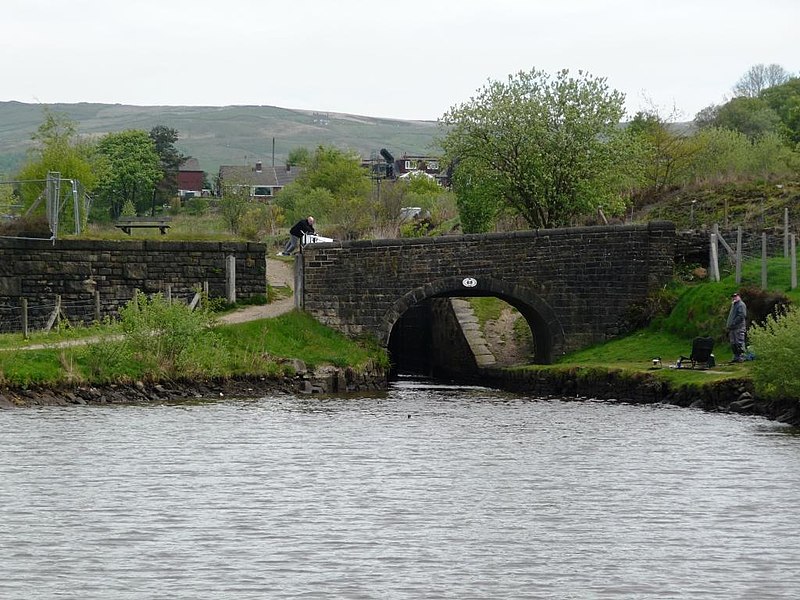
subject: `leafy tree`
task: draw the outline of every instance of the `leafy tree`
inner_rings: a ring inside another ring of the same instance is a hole
[[[700,182],[722,182],[735,179],[747,171],[748,155],[752,150],[752,145],[749,139],[742,133],[728,129],[710,127],[698,131],[695,136],[698,151],[693,160],[691,168],[692,180]]]
[[[250,190],[249,186],[243,185],[230,185],[226,190],[224,195],[220,203],[220,208],[224,222],[232,233],[238,233],[250,201]]]
[[[376,219],[377,207],[371,196],[371,182],[367,172],[360,166],[360,156],[356,153],[348,152],[329,146],[319,146],[314,153],[306,161],[304,171],[294,182],[283,189],[276,198],[276,203],[284,209],[288,222],[293,222],[300,218],[314,215],[319,221],[327,221],[327,228],[330,233],[333,224],[338,224],[340,237],[353,238],[362,235]]]
[[[782,84],[789,80],[791,76],[782,66],[775,64],[766,65],[762,63],[752,66],[739,80],[733,87],[733,92],[737,97],[756,98],[766,89]]]
[[[177,194],[177,177],[180,165],[187,157],[176,149],[175,144],[179,138],[178,130],[162,125],[157,125],[150,130],[149,135],[153,142],[160,161],[163,177],[155,189],[161,204]]]
[[[620,133],[618,126],[623,113],[624,94],[609,89],[605,81],[580,71],[577,78],[570,77],[568,70],[562,70],[553,78],[541,71],[532,70],[511,76],[504,82],[491,80],[469,101],[450,108],[439,121],[445,136],[439,141],[450,161],[457,161],[461,181],[468,181],[471,173],[474,189],[490,189],[533,227],[552,227],[568,224],[576,217],[590,212],[616,195],[616,190],[609,188],[605,172],[619,168],[618,157],[610,150],[609,141]],[[478,178],[489,178],[490,186],[478,185]]]
[[[80,139],[77,133],[77,124],[65,114],[53,112],[45,107],[43,122],[32,136],[35,145],[17,175],[17,180],[38,181],[44,180],[49,172],[59,172],[64,179],[72,179],[78,182],[80,192],[90,192],[95,186],[99,169],[95,159],[95,147],[90,141]],[[23,206],[28,207],[42,194],[43,183],[22,184],[20,191]],[[70,231],[74,225],[74,210],[66,210],[62,212],[61,225]],[[82,213],[81,218],[85,220],[86,215]],[[46,209],[42,206],[41,213]]]
[[[660,193],[672,186],[683,183],[690,169],[694,155],[697,151],[696,145],[692,143],[692,138],[684,132],[670,128],[669,123],[653,111],[639,111],[629,124],[628,133],[639,141],[643,150],[643,180],[647,189],[655,193]]]
[[[731,100],[717,109],[715,117],[709,122],[712,126],[740,132],[752,140],[768,133],[780,132],[782,128],[780,116],[761,98],[739,97]]]
[[[452,180],[452,186],[455,193],[463,233],[485,233],[491,231],[504,208],[502,201],[502,184],[498,179],[497,174],[491,169],[482,170],[483,164],[469,164],[471,158],[459,162],[453,171]]]
[[[352,152],[346,152],[331,146],[319,146],[306,164],[306,168],[296,181],[306,189],[323,188],[328,190],[335,196],[355,196],[365,197],[369,195],[371,190],[371,183],[368,175],[361,166],[359,154]]]
[[[111,218],[118,218],[126,201],[130,201],[137,207],[137,213],[146,212],[151,205],[154,187],[162,179],[163,173],[161,169],[160,160],[153,141],[145,130],[128,130],[123,132],[109,133],[98,142],[98,152],[102,157],[106,166],[104,173],[97,186],[97,195],[102,209],[108,211]]]
[[[694,124],[700,129],[716,127],[716,120],[719,112],[720,106],[715,104],[712,104],[700,110],[694,117]]]
[[[796,145],[800,143],[800,78],[793,78],[781,85],[772,87],[764,91],[761,95],[761,99],[777,114],[785,128],[785,132],[791,142]]]
[[[311,155],[310,151],[304,147],[299,147],[290,151],[287,160],[287,165],[292,166],[301,166],[306,165],[310,161]]]

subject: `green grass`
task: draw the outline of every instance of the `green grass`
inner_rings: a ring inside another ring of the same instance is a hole
[[[689,356],[691,349],[691,339],[667,332],[645,329],[634,333],[626,337],[571,353],[558,361],[556,368],[577,368],[581,369],[598,368],[614,369],[632,372],[648,372],[661,379],[680,384],[698,384],[730,378],[747,377],[749,363],[728,364],[732,357],[730,349],[726,344],[716,344],[714,352],[717,365],[711,369],[669,368],[677,363],[681,356]],[[661,368],[654,368],[653,361],[656,357],[661,360]]]
[[[99,224],[91,224],[81,236],[82,239],[108,240],[127,240],[190,241],[245,241],[229,231],[221,215],[210,212],[201,216],[186,214],[180,214],[171,217],[170,228],[164,236],[158,229],[143,228],[139,229],[133,229],[131,235],[126,234],[111,223]]]
[[[757,259],[745,262],[742,271],[742,284],[737,286],[734,273],[727,273],[720,281],[676,286],[677,301],[669,314],[655,319],[650,326],[625,337],[571,353],[559,360],[555,368],[593,368],[602,367],[637,372],[650,372],[660,379],[679,384],[695,384],[729,378],[749,377],[750,363],[730,364],[732,353],[724,330],[732,292],[761,281],[761,260]],[[709,336],[715,339],[714,353],[717,366],[710,370],[692,369],[670,369],[680,357],[690,355],[692,340],[698,336]],[[800,302],[800,289],[790,290],[790,264],[787,258],[768,259],[768,282],[770,290],[784,293],[794,305]],[[663,368],[654,370],[652,360],[659,357]]]
[[[388,357],[375,341],[364,339],[355,341],[322,325],[306,314],[295,311],[273,319],[266,319],[244,323],[217,326],[214,331],[221,339],[225,349],[223,364],[214,364],[212,375],[220,377],[233,377],[239,375],[253,375],[276,376],[285,372],[285,361],[295,358],[302,359],[311,369],[328,364],[340,367],[363,367],[371,362],[388,367]],[[74,382],[89,383],[103,383],[153,379],[153,374],[143,371],[139,361],[122,351],[122,341],[107,341],[101,343],[81,346],[0,352],[0,384],[23,387]],[[3,336],[7,350],[13,342],[13,336]],[[104,332],[115,333],[117,329]]]
[[[472,307],[474,313],[482,329],[488,321],[499,319],[506,303],[498,298],[492,297],[472,297],[467,299]]]
[[[228,343],[231,352],[240,356],[240,364],[246,362],[246,356],[265,354],[274,358],[285,359],[299,358],[312,367],[328,364],[340,367],[362,367],[371,361],[388,366],[386,354],[378,348],[377,343],[365,340],[355,341],[321,324],[305,313],[294,311],[275,318],[217,327],[217,331]]]
[[[64,368],[62,358],[74,357],[73,350],[44,349],[12,353],[6,352],[0,353],[0,384],[10,385],[25,388],[35,384],[48,385],[53,385],[65,382],[69,380],[68,374]]]
[[[49,332],[39,330],[30,332],[28,339],[24,338],[22,333],[10,333],[0,334],[0,352],[39,345],[52,345],[73,340],[78,340],[100,336],[114,335],[120,332],[120,326],[116,323],[103,323],[105,324],[85,325],[80,324],[74,325],[66,325],[55,328]]]

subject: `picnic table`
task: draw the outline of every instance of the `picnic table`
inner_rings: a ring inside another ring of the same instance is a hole
[[[166,234],[166,230],[170,228],[170,219],[166,217],[121,217],[116,221],[115,226],[130,236],[132,228],[158,228],[163,236]]]

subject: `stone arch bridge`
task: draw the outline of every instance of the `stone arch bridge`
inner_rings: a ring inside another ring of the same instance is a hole
[[[672,275],[676,235],[674,225],[666,221],[639,225],[568,228],[496,234],[325,243],[306,246],[296,265],[296,296],[298,305],[323,323],[349,335],[372,333],[387,347],[394,327],[408,310],[434,297],[498,296],[519,310],[530,326],[535,341],[535,362],[549,363],[568,352],[606,340],[624,331],[628,309],[667,282]]]

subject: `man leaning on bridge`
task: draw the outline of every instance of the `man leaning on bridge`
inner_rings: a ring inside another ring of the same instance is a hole
[[[282,256],[290,256],[300,244],[303,234],[313,234],[315,233],[313,216],[310,216],[305,219],[302,219],[295,224],[290,230],[290,238],[283,250],[283,251],[278,254]]]

